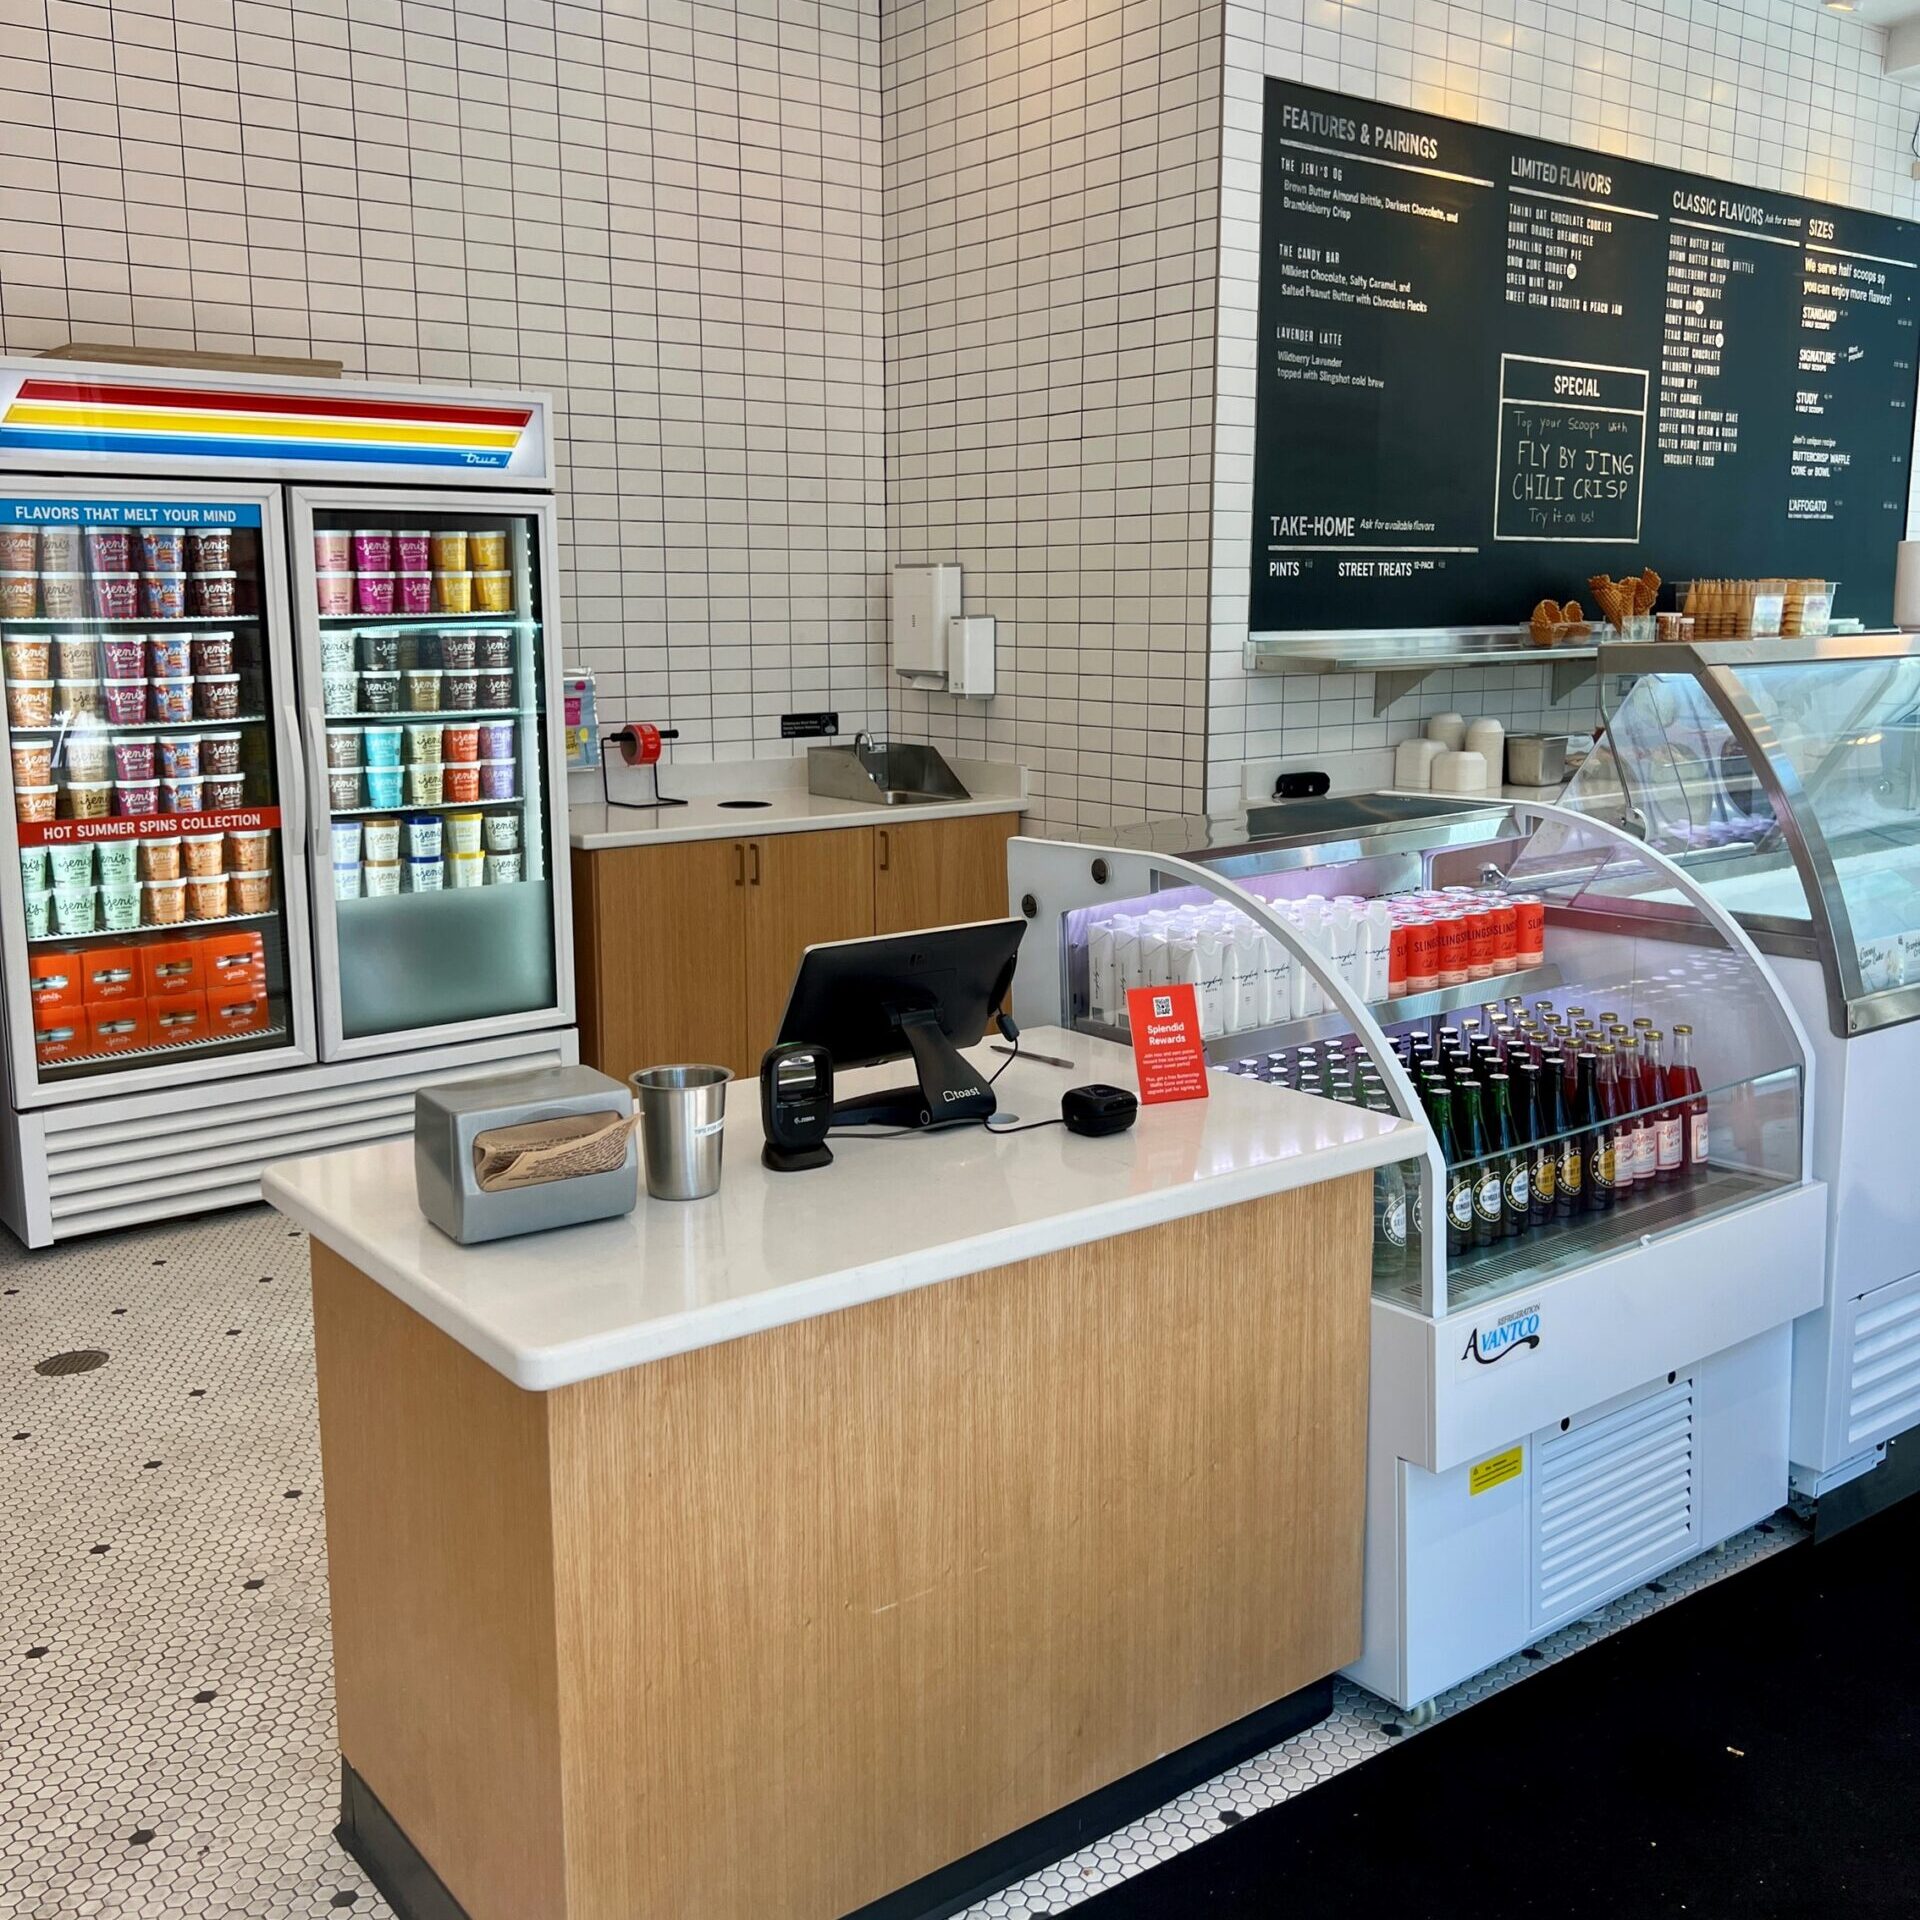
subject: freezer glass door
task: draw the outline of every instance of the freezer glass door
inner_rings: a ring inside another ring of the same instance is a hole
[[[402,1035],[421,1041],[464,1038],[571,1017],[552,823],[565,810],[548,734],[553,652],[546,560],[552,520],[545,501],[371,493],[295,495],[293,538],[307,652],[308,720],[317,789],[316,916],[320,927],[323,1049],[348,1054],[384,1050]]]
[[[112,490],[0,480],[0,637],[4,638],[11,816],[17,846],[0,885],[16,1090],[28,1104],[276,1065],[313,1051],[299,757],[277,491],[126,485]]]

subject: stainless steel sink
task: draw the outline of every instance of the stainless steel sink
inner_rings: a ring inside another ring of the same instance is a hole
[[[817,796],[887,805],[909,805],[971,799],[971,795],[935,748],[917,743],[876,743],[862,733],[851,746],[811,748],[808,753],[808,791]]]

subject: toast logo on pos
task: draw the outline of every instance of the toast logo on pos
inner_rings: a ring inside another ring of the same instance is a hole
[[[1491,1326],[1471,1330],[1459,1363],[1462,1372],[1468,1372],[1475,1366],[1491,1366],[1524,1349],[1537,1349],[1541,1344],[1541,1321],[1538,1306],[1528,1306],[1505,1314]]]

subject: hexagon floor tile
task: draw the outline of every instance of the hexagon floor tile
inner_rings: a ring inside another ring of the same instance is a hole
[[[95,1239],[29,1256],[0,1232],[0,1726],[0,1920],[193,1917],[197,1920],[391,1920],[390,1909],[332,1840],[337,1778],[306,1241],[276,1214],[257,1207],[172,1227]],[[1331,1718],[974,1907],[976,1920],[1055,1913],[1377,1753],[1408,1732],[1383,1702],[1341,1682]],[[1787,1522],[1750,1532],[1441,1698],[1436,1721],[1686,1593],[1793,1542],[1800,1529]],[[41,1360],[93,1349],[109,1357],[91,1370],[41,1376]]]

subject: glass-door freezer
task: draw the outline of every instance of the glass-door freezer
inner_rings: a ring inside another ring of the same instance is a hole
[[[0,626],[7,710],[6,812],[15,841],[0,873],[0,947],[6,971],[7,1062],[15,1105],[31,1107],[147,1090],[206,1076],[262,1072],[314,1059],[304,793],[277,486],[13,480],[0,487]]]
[[[319,1018],[322,1054],[331,1059],[551,1025],[572,1018],[573,994],[566,855],[555,828],[566,815],[557,705],[559,650],[553,581],[553,505],[543,497],[360,489],[291,492],[294,592],[301,632],[302,691],[310,770]]]

